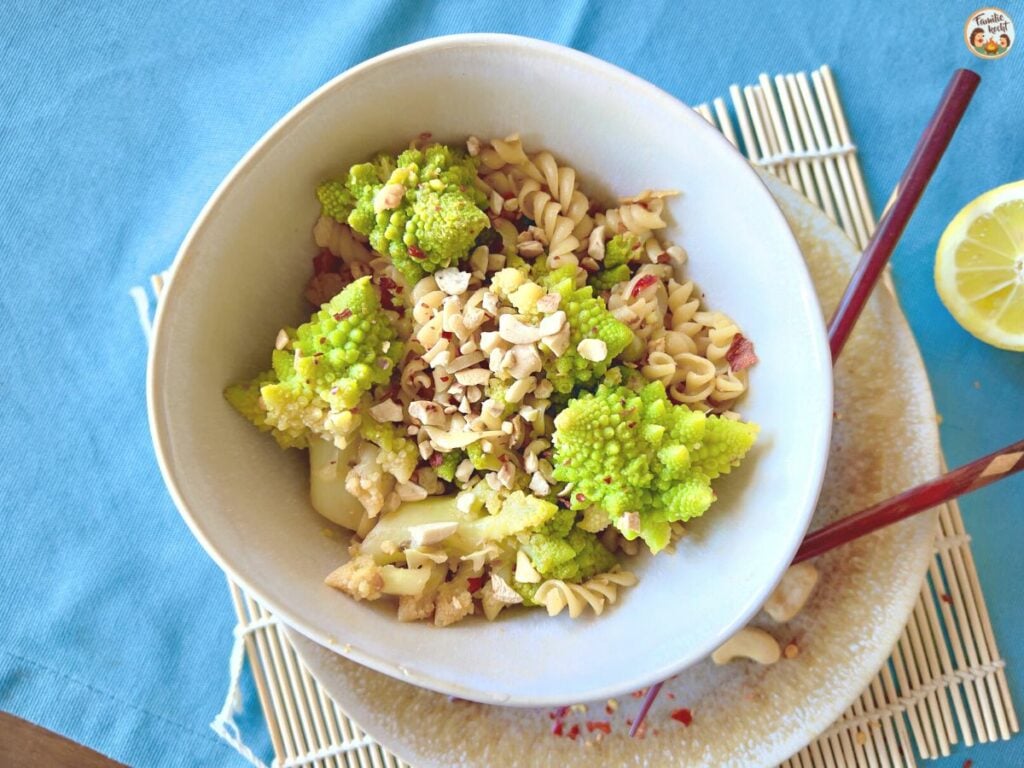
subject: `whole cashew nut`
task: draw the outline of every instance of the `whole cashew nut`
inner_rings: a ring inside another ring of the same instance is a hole
[[[813,591],[818,581],[819,573],[815,566],[809,562],[803,562],[789,568],[764,605],[764,610],[774,620],[780,622],[786,622],[794,618],[803,608]]]
[[[716,665],[722,665],[737,658],[745,658],[764,665],[773,664],[779,660],[781,652],[778,642],[769,634],[763,630],[746,626],[738,632],[712,653],[711,658]]]

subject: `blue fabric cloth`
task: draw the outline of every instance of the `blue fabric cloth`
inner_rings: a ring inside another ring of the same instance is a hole
[[[150,447],[144,400],[145,345],[127,290],[170,262],[189,225],[219,181],[253,142],[296,102],[335,74],[386,49],[434,35],[470,31],[504,31],[545,38],[610,60],[694,104],[759,75],[833,65],[876,208],[885,202],[952,69],[969,66],[984,75],[977,97],[895,255],[898,288],[930,370],[951,466],[1024,436],[1024,356],[984,346],[961,330],[941,306],[932,285],[931,262],[940,231],[962,205],[986,189],[1024,176],[1020,137],[1024,99],[1024,49],[995,62],[970,55],[961,36],[965,20],[978,3],[796,3],[776,8],[722,4],[703,10],[664,0],[594,4],[583,2],[304,2],[6,3],[0,33],[0,327],[17,360],[0,382],[0,495],[5,510],[0,545],[0,706],[127,763],[150,766],[243,764],[207,727],[223,700],[234,616],[222,575],[189,534],[165,493]],[[1024,705],[1024,610],[1017,594],[1024,577],[1019,515],[1024,476],[972,496],[963,503],[993,620],[1018,702]],[[1024,739],[969,751],[979,765],[1024,765]],[[269,761],[268,741],[254,718],[242,726],[259,753]],[[1024,26],[1024,4],[1002,5]],[[966,752],[936,765],[960,766]]]

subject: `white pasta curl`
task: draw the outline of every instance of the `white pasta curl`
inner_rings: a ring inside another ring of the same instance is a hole
[[[550,579],[541,583],[536,592],[534,598],[537,603],[545,606],[550,617],[556,615],[567,608],[571,618],[578,618],[588,606],[598,616],[604,611],[606,604],[613,604],[617,601],[619,589],[637,584],[637,577],[631,572],[616,567],[609,571],[595,576],[581,584],[568,583],[562,580]]]
[[[318,247],[326,248],[335,256],[341,259],[347,266],[356,263],[368,264],[374,259],[374,254],[366,245],[355,238],[350,227],[327,216],[321,215],[314,226],[313,231],[314,241]]]

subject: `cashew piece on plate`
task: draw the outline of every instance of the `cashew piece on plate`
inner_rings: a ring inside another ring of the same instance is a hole
[[[763,665],[773,664],[779,660],[781,653],[779,644],[770,634],[763,630],[751,627],[745,627],[738,632],[712,653],[711,658],[716,665],[722,665],[738,658],[743,658],[751,660]]]
[[[803,608],[816,586],[819,576],[817,568],[809,562],[804,562],[790,567],[785,573],[779,583],[773,591],[764,605],[764,611],[774,620],[781,623],[787,622],[794,618]]]

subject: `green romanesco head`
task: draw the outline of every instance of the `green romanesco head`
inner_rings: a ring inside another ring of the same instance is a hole
[[[482,208],[487,204],[485,195],[476,187],[477,169],[474,160],[458,150],[435,143],[423,149],[409,149],[397,156],[380,155],[371,162],[352,166],[345,182],[329,181],[317,188],[324,214],[347,223],[356,231],[368,237],[373,249],[388,256],[411,285],[428,273],[459,263],[467,257],[477,237],[490,223]],[[399,185],[404,191],[395,207],[381,209],[375,203],[385,185]]]
[[[570,329],[570,340],[566,351],[559,357],[549,356],[545,364],[545,373],[557,393],[567,394],[577,387],[600,382],[614,359],[623,352],[633,339],[633,334],[629,327],[615,318],[607,309],[602,299],[593,295],[593,289],[590,285],[576,289],[574,277],[562,277],[561,268],[549,274],[545,281],[550,291],[561,294],[560,309],[565,311]],[[596,361],[588,360],[579,353],[578,346],[584,339],[595,339],[604,343],[606,351],[604,359]]]
[[[631,273],[629,262],[634,253],[642,246],[639,240],[633,233],[616,234],[605,246],[605,255],[599,270],[588,277],[588,283],[593,286],[595,291],[602,292],[630,279]]]
[[[661,383],[653,381],[638,392],[623,386],[601,385],[595,393],[586,393],[571,401],[555,418],[554,447],[554,479],[573,484],[569,499],[573,509],[584,509],[593,504],[603,509],[627,538],[641,537],[654,552],[668,544],[670,522],[689,520],[704,513],[715,498],[709,481],[736,466],[755,441],[757,425],[710,416],[670,402]]]
[[[367,276],[350,284],[297,329],[288,332],[287,346],[272,353],[272,371],[261,375],[252,384],[227,389],[225,396],[238,410],[262,429],[271,428],[282,445],[303,446],[309,433],[317,434],[343,446],[359,422],[355,409],[363,395],[376,385],[388,382],[402,353],[402,345],[395,341],[394,327],[381,307],[379,295]],[[252,396],[257,385],[260,392],[254,403]]]

